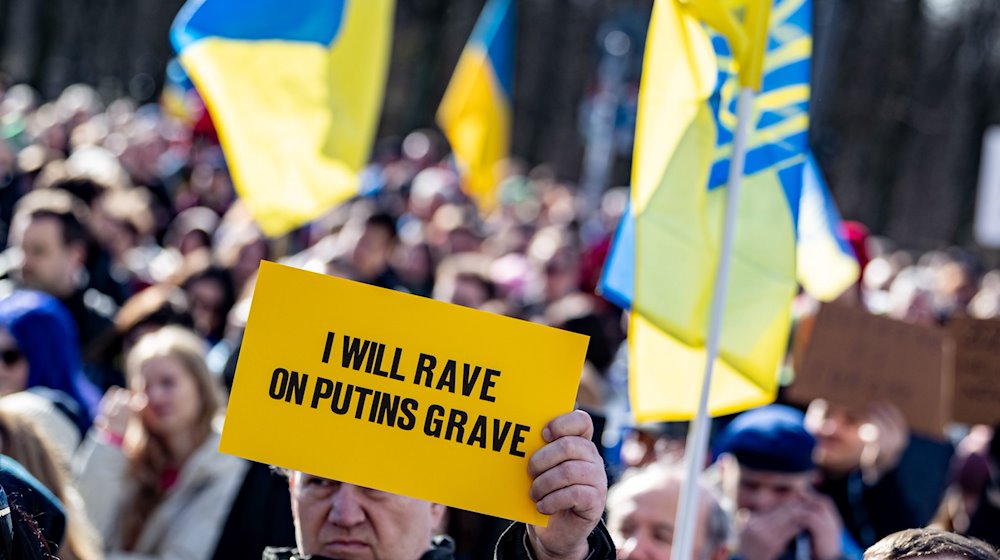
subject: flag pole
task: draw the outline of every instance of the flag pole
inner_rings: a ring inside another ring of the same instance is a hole
[[[750,87],[741,87],[737,107],[737,126],[735,132],[728,179],[725,218],[718,266],[715,279],[706,346],[706,362],[697,414],[690,425],[685,452],[685,482],[681,489],[672,548],[671,560],[692,560],[694,534],[698,518],[699,492],[698,480],[707,455],[711,418],[708,414],[709,395],[714,366],[719,351],[723,314],[728,287],[733,250],[735,224],[738,213],[741,185],[743,177],[748,131],[751,125],[752,109],[756,91]]]

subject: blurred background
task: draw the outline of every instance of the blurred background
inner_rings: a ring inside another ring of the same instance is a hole
[[[1000,122],[1000,5],[994,0],[814,0],[815,15],[811,143],[845,219],[857,220],[908,249],[928,250],[950,245],[973,246],[972,228],[984,130]],[[526,0],[519,2],[513,154],[531,165],[549,164],[561,180],[581,181],[587,144],[608,137],[596,113],[613,111],[613,163],[605,186],[628,184],[641,59],[652,0]],[[7,83],[28,82],[46,99],[53,99],[72,83],[92,84],[106,101],[128,95],[141,104],[157,101],[164,85],[167,63],[173,57],[167,31],[183,0],[0,0],[0,72]],[[482,8],[484,0],[398,0],[390,76],[379,138],[402,136],[416,129],[434,126],[434,114],[461,51]],[[996,262],[996,254],[984,253],[986,260]]]

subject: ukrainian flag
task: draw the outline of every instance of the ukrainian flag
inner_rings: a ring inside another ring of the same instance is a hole
[[[739,91],[738,67],[727,39],[712,31],[675,0],[657,0],[650,28],[640,96],[631,206],[610,255],[601,287],[611,299],[631,307],[629,339],[631,407],[638,421],[693,419],[699,402],[713,284],[718,264],[728,174],[736,121],[736,101]],[[800,282],[815,296],[830,300],[855,281],[859,270],[849,247],[836,232],[840,220],[807,148],[811,9],[809,0],[776,0],[772,6],[764,62],[762,87],[754,106],[744,173],[744,191],[736,223],[733,260],[718,357],[710,390],[709,411],[712,415],[728,414],[773,401],[777,388],[777,372],[786,347],[790,324],[790,305]]]
[[[161,96],[161,104],[167,113],[187,125],[192,125],[196,118],[190,109],[191,97],[194,93],[194,86],[181,65],[177,59],[173,58],[167,64],[164,87]]]
[[[489,0],[478,21],[472,35],[461,56],[437,113],[437,120],[449,142],[465,181],[467,190],[486,211],[496,205],[496,188],[502,179],[501,163],[509,156],[511,137],[513,103],[514,30],[515,16],[512,0]]]
[[[191,0],[181,9],[170,31],[178,56],[204,100],[217,127],[238,192],[267,235],[279,236],[318,216],[358,191],[358,172],[366,164],[379,120],[391,43],[393,2],[389,0]]]

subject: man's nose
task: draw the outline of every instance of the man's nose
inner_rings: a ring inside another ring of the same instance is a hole
[[[753,493],[749,501],[750,505],[749,509],[753,512],[761,513],[769,511],[771,510],[775,503],[775,497],[769,492],[765,490],[759,490]]]
[[[362,501],[363,497],[360,489],[356,486],[349,484],[341,484],[337,490],[331,497],[331,506],[328,519],[331,523],[344,527],[350,527],[362,524],[365,520],[365,512]]]
[[[619,550],[617,556],[619,560],[654,560],[654,551],[649,538],[645,538],[639,533],[628,538],[621,550]]]

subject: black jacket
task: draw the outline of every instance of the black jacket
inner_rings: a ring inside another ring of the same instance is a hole
[[[897,466],[871,485],[865,483],[860,472],[856,471],[846,476],[826,478],[819,486],[819,490],[833,499],[843,520],[844,526],[863,550],[886,536],[895,532],[914,527],[923,527],[931,520],[944,493],[949,465],[953,449],[949,444],[931,440],[912,434],[910,443]]]

